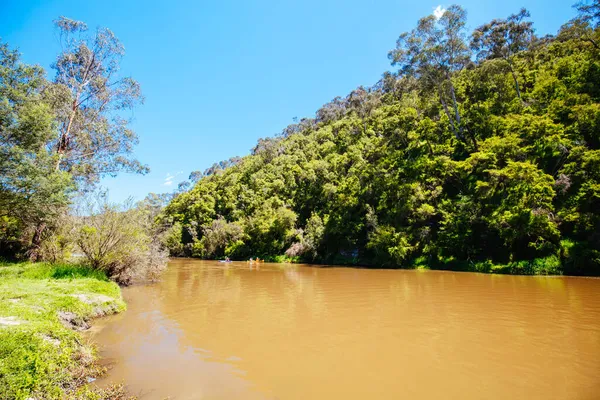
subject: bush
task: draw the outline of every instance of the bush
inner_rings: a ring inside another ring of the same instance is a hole
[[[175,223],[165,232],[163,242],[164,246],[169,250],[169,254],[173,256],[184,256],[184,246],[182,242],[182,233],[183,226],[179,223]]]
[[[589,275],[596,276],[600,275],[600,251],[593,249],[587,242],[575,241],[569,239],[561,240],[561,256],[564,267],[565,274],[572,275]]]
[[[168,259],[167,252],[163,247],[161,235],[155,231],[148,210],[142,207],[131,208],[126,204],[122,206],[111,204],[102,199],[98,202],[88,203],[86,216],[75,219],[74,240],[77,246],[82,252],[86,261],[94,268],[105,272],[112,279],[121,284],[130,284],[135,280],[156,279],[165,267]]]
[[[63,215],[58,218],[56,226],[45,230],[45,236],[43,242],[41,243],[39,257],[42,260],[54,263],[64,263],[70,260],[75,249],[75,244],[73,241],[73,231],[74,225],[72,216],[67,215]]]
[[[202,228],[203,235],[201,240],[195,244],[195,254],[207,258],[214,258],[221,257],[225,255],[231,255],[235,250],[230,246],[236,243],[242,239],[243,235],[243,229],[239,224],[227,222],[224,218],[218,218]]]

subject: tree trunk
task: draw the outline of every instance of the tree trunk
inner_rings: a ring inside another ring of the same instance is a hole
[[[457,123],[461,138],[462,138],[462,134],[463,130],[461,124],[461,119],[459,111],[455,94],[455,90],[453,85],[449,78],[450,89],[451,95],[453,101],[453,105],[455,113],[456,119],[456,123]]]
[[[453,119],[452,118],[447,105],[443,98],[443,95],[441,90],[439,86],[438,87],[438,92],[440,99],[442,105],[446,115],[449,120],[451,128],[456,138],[460,140],[460,136],[456,130]]]
[[[63,134],[61,134],[57,147],[57,152],[58,156],[55,168],[57,172],[60,168],[60,165],[63,155],[66,150],[67,145],[67,141],[69,137],[72,125],[76,114],[77,104],[79,98],[78,94],[73,102],[72,108],[72,112],[69,118],[68,124]]]
[[[427,143],[430,155],[433,156],[435,155],[431,144],[429,140],[426,139],[426,143]]]
[[[467,132],[473,143],[475,153],[476,152],[478,152],[478,144],[474,133],[467,127],[466,126]]]
[[[69,118],[68,124],[65,130],[60,137],[57,146],[57,159],[55,167],[55,171],[59,171],[62,158],[67,148],[67,142],[76,113],[78,99],[80,98],[78,94],[72,104],[72,112]],[[37,224],[35,232],[32,241],[32,247],[30,251],[30,261],[34,262],[38,259],[42,240],[41,236],[46,228],[46,223],[42,222]]]
[[[515,72],[510,61],[508,61],[509,67],[511,73],[515,84],[515,88],[519,99],[522,103],[521,92],[520,94],[520,89],[517,77]]]
[[[39,260],[40,253],[42,241],[42,235],[46,228],[46,223],[42,222],[37,224],[32,240],[31,249],[29,253],[29,259],[31,262],[35,262]]]
[[[95,62],[96,55],[95,51],[92,55],[92,57],[87,66],[82,79],[82,84],[75,91],[76,94],[72,104],[72,111],[66,128],[64,132],[61,136],[57,147],[58,159],[55,167],[57,171],[59,170],[61,161],[67,146],[67,141],[69,137],[74,119],[79,106],[80,97],[83,91],[83,87],[89,84],[90,80],[88,80],[89,75]]]

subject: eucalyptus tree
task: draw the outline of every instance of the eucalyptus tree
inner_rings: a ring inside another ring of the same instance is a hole
[[[452,6],[439,21],[432,17],[424,18],[416,29],[403,35],[392,57],[400,71],[386,74],[374,88],[359,88],[348,96],[336,98],[318,111],[315,120],[306,119],[291,125],[275,138],[260,140],[252,154],[234,167],[217,164],[188,191],[176,196],[157,219],[169,228],[165,242],[174,255],[215,257],[226,256],[236,259],[288,256],[302,261],[398,267],[426,265],[469,270],[553,274],[568,273],[600,275],[600,131],[597,51],[577,37],[548,38],[536,41],[515,58],[517,77],[527,77],[527,98],[532,107],[514,107],[513,82],[503,59],[466,66],[471,59],[463,31],[464,14]],[[468,138],[477,129],[478,148],[468,154],[460,128]],[[454,140],[444,114],[445,110],[460,141]],[[462,112],[462,122],[455,115],[454,105]],[[456,87],[456,104],[452,98],[452,86]],[[491,47],[502,56],[506,49]],[[527,21],[517,14],[516,23]],[[362,117],[367,129],[359,129]]]
[[[120,63],[125,49],[113,32],[105,28],[100,28],[90,34],[85,23],[61,17],[55,23],[59,33],[61,50],[53,67],[56,73],[53,84],[44,88],[45,95],[53,110],[58,131],[54,138],[47,142],[47,146],[54,156],[54,170],[69,173],[78,189],[85,190],[96,184],[103,175],[115,176],[120,171],[146,173],[148,168],[132,157],[131,153],[138,140],[136,133],[130,128],[130,121],[125,113],[143,102],[140,86],[133,78],[119,76]],[[39,223],[32,241],[32,249],[40,248],[45,223]],[[38,254],[34,249],[31,253],[31,259],[36,261]]]
[[[113,32],[105,28],[98,28],[95,32],[89,33],[86,23],[61,17],[54,22],[58,30],[62,50],[53,66],[56,73],[55,84],[52,88],[55,100],[56,116],[58,123],[59,133],[51,145],[56,154],[55,169],[70,172],[78,184],[93,185],[104,175],[113,175],[120,171],[144,173],[149,169],[131,156],[133,147],[138,141],[136,133],[130,127],[130,121],[125,112],[142,103],[143,99],[139,83],[130,77],[119,75],[120,63],[125,53],[123,46]]]
[[[585,22],[587,22],[593,28],[598,28],[600,25],[600,0],[593,0],[589,1],[582,1],[578,3],[574,6],[579,13],[579,18]]]
[[[179,183],[177,188],[176,193],[181,193],[185,192],[189,190],[191,186],[191,182],[189,181],[183,181]]]
[[[518,79],[514,67],[514,59],[516,54],[527,49],[534,39],[534,35],[533,22],[525,20],[530,17],[530,13],[523,7],[517,14],[513,14],[505,19],[496,19],[475,29],[471,37],[471,47],[475,52],[479,61],[491,59],[501,59],[505,60],[512,75],[514,82],[517,95],[521,100],[521,94]]]
[[[364,120],[366,117],[370,116],[373,110],[379,105],[381,98],[381,93],[376,90],[360,86],[349,94],[346,98],[346,102],[348,110],[354,110],[360,118]]]
[[[203,174],[201,171],[197,170],[191,172],[188,179],[192,184],[196,184],[203,176]]]
[[[400,75],[417,77],[423,85],[424,90],[434,89],[439,96],[439,100],[449,121],[452,132],[460,140],[464,140],[463,129],[455,88],[452,79],[453,75],[463,69],[470,61],[470,52],[466,40],[465,28],[467,12],[459,5],[452,5],[443,13],[439,19],[434,15],[430,15],[419,20],[416,28],[409,32],[405,32],[400,35],[396,43],[396,48],[389,52],[388,56],[393,66],[398,66]],[[447,100],[449,95],[454,114],[450,112]]]
[[[329,123],[336,120],[340,119],[346,114],[347,110],[347,101],[338,96],[331,101],[323,105],[316,113],[316,118],[315,118],[317,122]]]
[[[564,40],[577,39],[590,43],[596,50],[600,49],[599,26],[600,28],[600,0],[593,0],[589,1],[581,1],[573,6],[578,12],[577,16],[562,26],[558,36]]]

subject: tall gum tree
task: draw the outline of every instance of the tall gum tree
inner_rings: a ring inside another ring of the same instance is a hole
[[[466,42],[465,29],[467,14],[463,8],[457,5],[451,5],[438,19],[435,15],[430,15],[419,20],[416,28],[409,32],[402,33],[397,40],[396,48],[387,53],[392,65],[399,68],[399,74],[405,76],[413,76],[419,79],[425,91],[432,89],[438,93],[440,102],[449,121],[450,127],[457,139],[464,140],[464,128],[461,118],[455,88],[451,77],[464,68],[470,61],[470,52]],[[449,97],[453,110],[452,114],[448,105]]]
[[[520,52],[528,49],[534,39],[534,35],[533,22],[525,20],[530,17],[530,13],[523,7],[517,14],[513,14],[505,19],[495,19],[488,23],[480,26],[473,31],[471,38],[471,47],[476,53],[478,61],[490,59],[502,59],[506,61],[514,82],[517,95],[520,100],[522,100],[519,82],[514,67],[514,58]]]
[[[130,128],[131,119],[126,112],[143,103],[140,85],[133,78],[119,75],[120,64],[125,52],[124,47],[112,31],[106,28],[99,28],[93,32],[88,31],[87,24],[60,16],[55,22],[60,38],[61,51],[52,67],[56,73],[53,83],[46,88],[45,93],[55,113],[58,130],[56,138],[48,142],[48,147],[55,157],[55,170],[70,174],[79,190],[86,190],[95,185],[103,175],[115,176],[119,172],[146,173],[150,170],[132,156],[133,148],[138,142],[137,134]],[[37,259],[45,225],[39,224],[32,241],[31,260]]]
[[[131,78],[119,76],[120,62],[125,53],[123,46],[110,29],[100,28],[90,34],[86,25],[82,22],[61,17],[54,22],[58,30],[62,50],[53,66],[56,74],[52,90],[55,96],[55,105],[59,127],[59,134],[55,142],[51,144],[56,152],[56,168],[71,173],[76,181],[81,184],[95,184],[101,176],[115,174],[121,171],[140,173],[146,173],[149,169],[131,156],[133,147],[138,141],[137,135],[129,126],[131,121],[126,117],[125,112],[142,103],[143,99],[138,82]]]

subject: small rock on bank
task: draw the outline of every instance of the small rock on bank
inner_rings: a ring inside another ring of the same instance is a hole
[[[72,312],[64,311],[58,311],[58,317],[62,324],[67,327],[71,329],[81,331],[89,329],[89,325],[83,318]]]
[[[7,317],[0,317],[0,326],[16,326],[20,325],[25,321],[18,320],[17,317],[13,316],[9,316]]]

